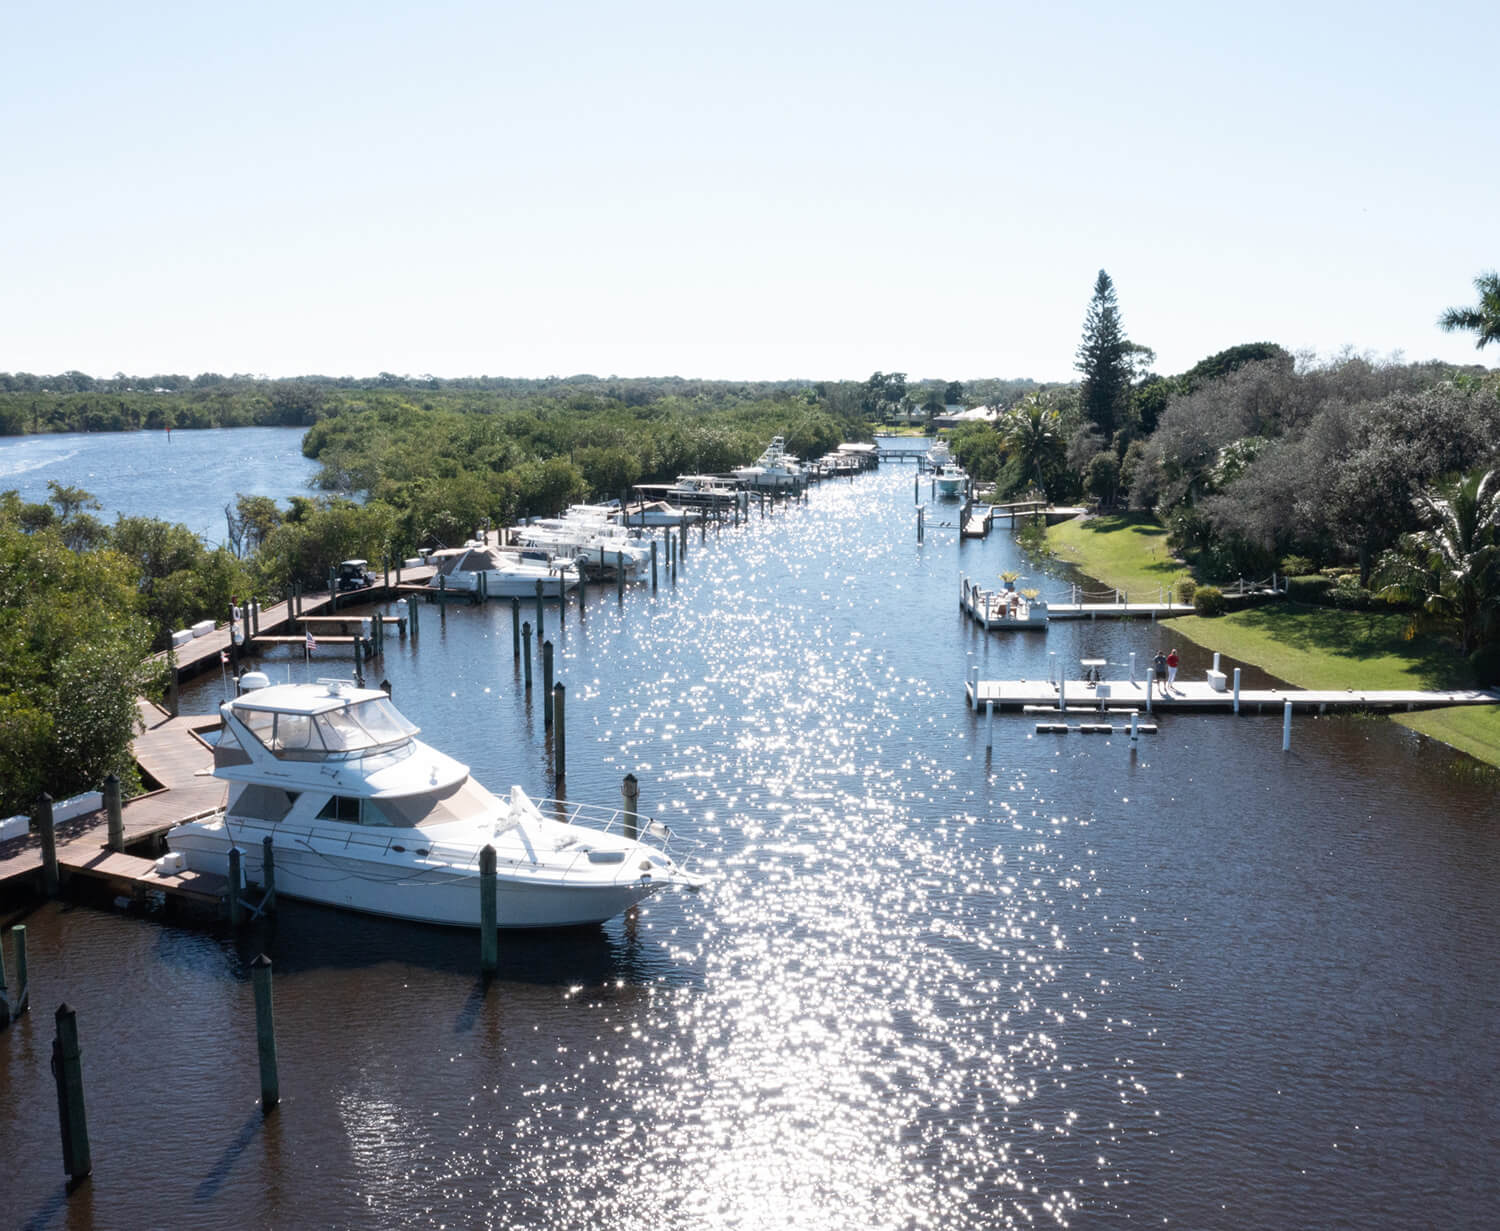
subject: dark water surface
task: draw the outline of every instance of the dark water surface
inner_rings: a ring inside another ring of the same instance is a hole
[[[640,776],[642,807],[701,840],[715,882],[699,896],[668,894],[600,929],[546,937],[505,935],[500,980],[479,982],[477,938],[286,904],[274,929],[241,938],[88,907],[48,907],[30,918],[35,1010],[0,1038],[0,1157],[9,1160],[0,1220],[42,1226],[990,1227],[1172,1225],[1195,1228],[1486,1226],[1500,1201],[1500,1094],[1492,1060],[1500,992],[1494,787],[1434,744],[1380,719],[1300,719],[1283,754],[1280,717],[1170,716],[1132,754],[1124,737],[1037,736],[1026,718],[997,718],[993,755],[961,691],[971,655],[985,677],[1043,676],[1047,657],[1146,655],[1171,634],[1149,624],[1059,624],[1044,634],[982,635],[959,619],[958,571],[989,581],[1020,558],[1006,534],[962,546],[942,527],[916,545],[910,468],[892,467],[693,545],[676,588],[591,591],[585,616],[545,617],[568,691],[569,796],[613,802],[626,771]],[[496,788],[550,789],[540,711],[519,687],[507,604],[423,611],[420,640],[390,643],[376,670],[427,737]],[[53,1007],[65,999],[79,1010],[95,1175],[65,1201],[49,1062]],[[248,961],[263,947],[274,960],[282,1107],[261,1121]],[[274,679],[348,673],[348,661],[266,660]],[[210,712],[221,685],[201,680],[186,704]]]

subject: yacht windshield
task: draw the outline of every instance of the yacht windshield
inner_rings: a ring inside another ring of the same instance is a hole
[[[318,760],[348,757],[405,743],[419,729],[401,715],[387,698],[380,697],[310,715],[257,709],[242,704],[235,707],[235,714],[265,746],[279,758],[289,760]]]

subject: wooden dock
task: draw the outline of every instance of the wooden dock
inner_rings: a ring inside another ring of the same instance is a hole
[[[135,758],[152,789],[122,804],[125,846],[155,850],[166,831],[184,821],[211,815],[224,807],[227,785],[212,776],[213,752],[198,732],[218,726],[216,717],[201,715],[174,718],[143,699],[136,704],[142,726],[133,746]],[[56,825],[59,870],[65,877],[74,873],[96,879],[129,878],[130,871],[142,876],[152,861],[107,850],[108,817],[102,809]],[[19,882],[40,883],[42,860],[40,837],[31,833],[0,843],[0,888]],[[150,879],[153,887],[169,895],[200,901],[211,888],[207,878],[185,875]],[[119,859],[139,859],[128,866]]]
[[[1283,712],[1288,701],[1296,711],[1322,713],[1353,710],[1400,711],[1454,706],[1500,704],[1500,690],[1475,689],[1442,691],[1401,690],[1242,689],[1237,695],[1219,681],[1179,681],[1169,693],[1154,685],[1148,698],[1146,681],[1069,679],[1060,685],[1046,680],[980,680],[972,676],[964,685],[968,706],[983,711],[992,701],[997,711],[1038,712],[1038,706],[1055,710],[1065,702],[1069,714],[1089,708],[1095,712],[1130,711],[1158,713],[1164,712],[1243,713]]]

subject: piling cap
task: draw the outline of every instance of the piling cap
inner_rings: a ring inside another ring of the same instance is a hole
[[[253,959],[251,963],[252,968],[261,969],[270,967],[272,963],[271,959],[263,952]]]

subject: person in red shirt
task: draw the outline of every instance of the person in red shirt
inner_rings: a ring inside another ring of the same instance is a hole
[[[1175,691],[1175,679],[1179,664],[1179,657],[1176,649],[1172,647],[1167,657],[1167,685],[1169,691]]]

